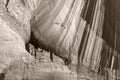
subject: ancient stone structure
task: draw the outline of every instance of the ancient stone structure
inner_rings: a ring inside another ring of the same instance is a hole
[[[119,63],[120,59],[119,54],[120,50],[119,43],[120,38],[119,37],[120,32],[119,29],[119,18],[120,14],[119,11],[120,0],[0,0],[0,80],[113,80],[120,79],[120,65]]]

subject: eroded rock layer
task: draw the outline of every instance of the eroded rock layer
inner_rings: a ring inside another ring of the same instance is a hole
[[[119,80],[120,76],[119,51],[120,53],[119,40],[119,33],[120,35],[119,26],[119,8],[120,0],[0,0],[0,80]]]

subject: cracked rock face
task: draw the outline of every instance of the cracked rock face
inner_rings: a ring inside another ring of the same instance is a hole
[[[106,79],[113,72],[112,75],[118,71],[114,71],[114,66],[117,70],[117,64],[118,66],[117,60],[114,56],[114,54],[112,58],[112,52],[116,53],[117,56],[117,52],[112,49],[112,45],[115,43],[117,51],[119,52],[119,14],[119,10],[118,6],[120,2],[120,0],[116,0],[116,4],[113,8],[114,0],[113,0],[0,0],[0,80],[103,80],[102,77],[104,75]],[[26,45],[30,43],[35,46],[31,47],[28,51]],[[116,43],[114,42],[116,37]],[[108,63],[112,65],[110,67]],[[114,30],[116,25],[116,30]],[[108,73],[110,69],[110,73]],[[116,12],[115,10],[116,7]]]
[[[17,10],[20,8],[16,9],[18,8],[15,9],[16,6],[17,8],[17,1],[15,6],[15,3],[13,0],[9,0],[11,1],[7,2],[7,6],[6,7],[3,1],[0,1],[0,28],[1,26],[0,31],[0,57],[2,58],[1,61],[1,69],[0,67],[1,73],[3,69],[9,67],[15,60],[19,60],[20,56],[28,52],[25,49],[25,43],[28,42],[30,35],[30,27],[29,23],[27,22],[27,19],[26,17],[26,21],[23,22],[26,22],[28,23],[25,23],[22,22],[22,19],[19,18],[22,18],[20,14],[17,14]],[[23,15],[23,11],[21,11],[22,16]],[[12,8],[12,6],[10,7],[8,6],[13,5],[14,5]]]
[[[31,30],[30,25],[30,21],[33,14],[33,11],[36,7],[41,1],[41,0],[4,0],[0,0],[0,60],[0,80],[4,80],[2,79],[9,80],[24,80],[22,79],[29,80],[50,80],[74,80],[67,77],[70,76],[70,70],[66,67],[67,68],[64,70],[63,70],[65,66],[59,65],[56,64],[58,63],[53,64],[52,62],[48,64],[39,64],[39,62],[33,58],[33,56],[29,54],[25,48],[25,44],[29,42]],[[48,69],[47,69],[47,66],[49,66],[52,68]],[[57,69],[58,71],[55,70],[54,67],[61,69]],[[68,74],[64,74],[66,69]],[[45,71],[47,70],[49,72],[47,72]],[[45,69],[45,68],[46,67],[46,70],[43,70]],[[55,66],[53,67],[51,66]]]

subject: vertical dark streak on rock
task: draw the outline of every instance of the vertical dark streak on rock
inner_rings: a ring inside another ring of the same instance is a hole
[[[5,6],[8,12],[8,8],[7,7],[10,0],[6,0],[6,2]]]
[[[54,53],[50,52],[50,58],[53,63],[53,54]]]

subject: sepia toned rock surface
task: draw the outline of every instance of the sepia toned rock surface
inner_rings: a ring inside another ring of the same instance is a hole
[[[70,76],[70,71],[67,66],[66,67],[61,59],[61,63],[64,65],[51,62],[49,55],[46,59],[49,60],[49,64],[48,61],[44,61],[41,63],[40,63],[30,54],[28,52],[25,48],[25,44],[29,42],[31,30],[30,27],[30,20],[33,13],[32,12],[35,8],[36,5],[37,7],[35,0],[28,1],[26,0],[1,0],[0,3],[0,59],[1,57],[0,64],[0,71],[1,75],[0,76],[0,80],[4,80],[2,79],[9,80],[37,80],[35,79],[42,80],[52,80],[56,79],[63,80],[70,80],[68,76]],[[60,58],[58,58],[58,63]],[[42,59],[41,57],[43,56],[40,56],[41,60]],[[36,2],[39,3],[39,2],[40,1]]]
[[[115,0],[0,0],[0,80],[120,80],[120,70],[119,43],[119,8],[120,0],[113,1]]]

